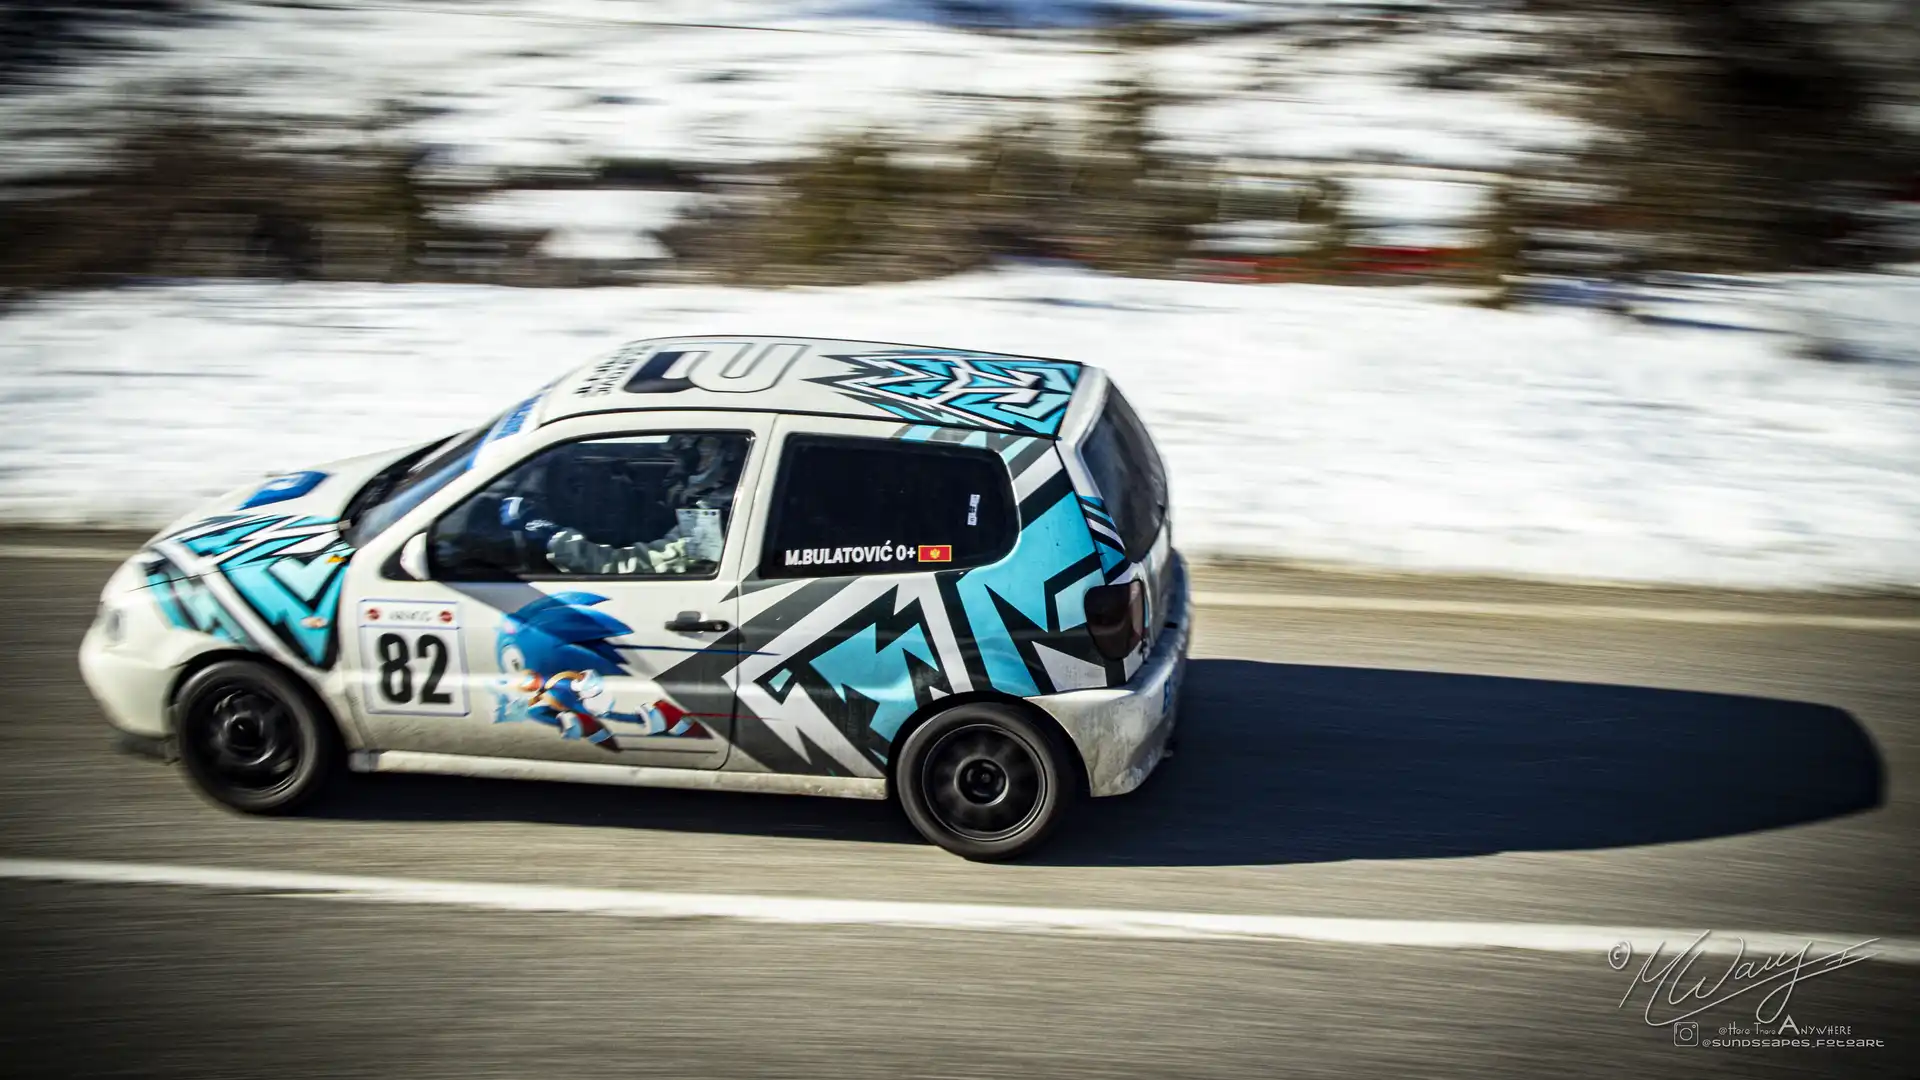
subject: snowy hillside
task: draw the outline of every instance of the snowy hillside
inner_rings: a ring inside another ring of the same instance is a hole
[[[429,150],[438,168],[475,180],[505,170],[590,166],[609,160],[655,160],[705,167],[759,163],[802,155],[829,135],[878,125],[927,138],[961,135],[1047,105],[1076,102],[1136,70],[1182,101],[1155,118],[1170,147],[1291,158],[1369,158],[1469,168],[1501,167],[1578,140],[1579,127],[1532,104],[1518,87],[1436,93],[1413,84],[1421,72],[1461,60],[1526,50],[1523,21],[1438,15],[1400,32],[1348,28],[1351,13],[1392,10],[1396,4],[1311,0],[1283,3],[1182,0],[1080,2],[812,0],[481,0],[459,4],[373,3],[274,5],[251,0],[207,0],[204,17],[185,28],[118,32],[133,51],[63,71],[48,86],[0,99],[11,144],[0,177],[48,173],[83,164],[102,147],[75,116],[108,116],[169,86],[199,87],[212,107],[232,112],[357,123],[391,108],[411,117],[399,132]],[[1213,29],[1258,18],[1263,31],[1211,36],[1122,55],[1085,25],[1095,12],[1139,10]]]
[[[902,285],[760,291],[714,286],[532,290],[489,286],[218,283],[45,295],[0,317],[0,521],[149,525],[258,474],[430,437],[473,423],[560,370],[637,336],[725,331],[865,337],[1071,357],[1111,367],[1159,434],[1175,472],[1179,538],[1189,550],[1438,569],[1740,585],[1920,585],[1920,277],[1674,275],[1612,286],[1585,279],[1601,246],[1577,216],[1556,242],[1586,261],[1531,282],[1523,295],[1621,308],[1638,322],[1583,309],[1483,310],[1439,289],[1229,286],[1023,267]],[[1544,58],[1554,35],[1520,4],[1479,0],[200,0],[165,29],[101,24],[121,46],[83,52],[0,95],[0,196],[47,208],[78,256],[26,283],[315,271],[323,257],[374,268],[337,277],[485,276],[494,281],[701,280],[702,267],[639,270],[737,248],[731,267],[768,258],[771,175],[849,132],[875,128],[919,157],[953,156],[950,141],[1023,121],[1067,120],[1044,137],[1071,141],[1075,114],[1137,105],[1142,141],[1220,170],[1193,232],[1208,260],[1166,258],[1127,271],[1285,277],[1298,268],[1240,264],[1311,248],[1457,253],[1489,249],[1516,173],[1549,173],[1591,138]],[[245,137],[322,149],[396,147],[410,185],[351,208],[280,207],[254,190],[244,214],[208,190],[249,168],[187,149],[205,168],[150,205],[139,157],[116,182],[86,175],[155,101],[194,118],[271,120]],[[971,205],[923,247],[1000,228],[1046,245],[994,247],[974,263],[913,262],[897,275],[944,273],[1007,253],[1099,253],[1102,223],[1010,222]],[[158,256],[94,262],[100,224],[151,231]],[[1307,219],[1305,194],[1337,177],[1345,234]],[[736,200],[760,207],[757,232],[686,224]],[[503,235],[542,258],[600,265],[584,277],[509,255]],[[1114,33],[1115,13],[1163,20],[1145,37]],[[1087,203],[1067,160],[1053,206]],[[460,236],[405,247],[430,222]],[[889,230],[923,212],[911,203],[887,209]],[[256,263],[254,248],[285,234],[286,250]],[[411,224],[389,221],[388,202],[420,208]]]

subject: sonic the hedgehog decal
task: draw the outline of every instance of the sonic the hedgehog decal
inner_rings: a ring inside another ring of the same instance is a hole
[[[642,726],[641,737],[709,737],[705,728],[682,709],[663,697],[643,702],[636,711],[621,711],[604,679],[629,675],[613,639],[632,633],[631,627],[595,607],[607,598],[586,592],[561,592],[542,597],[504,617],[496,637],[496,658],[505,677],[495,686],[495,723],[529,720],[557,728],[564,739],[582,739],[613,751],[620,748],[609,722]]]

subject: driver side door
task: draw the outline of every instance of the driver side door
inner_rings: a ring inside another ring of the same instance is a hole
[[[447,505],[407,529],[427,534],[428,580],[416,581],[389,559],[356,590],[343,643],[356,710],[370,748],[506,758],[685,768],[717,768],[727,759],[734,725],[739,563],[767,420],[707,416],[683,425],[654,413],[613,432],[560,433],[486,479],[449,494]]]

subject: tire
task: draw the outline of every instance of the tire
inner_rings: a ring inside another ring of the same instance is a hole
[[[174,698],[175,750],[193,785],[207,798],[233,809],[252,814],[287,814],[311,802],[332,781],[344,757],[340,737],[332,720],[293,676],[264,664],[246,660],[217,661],[188,678]]]
[[[1013,859],[1037,849],[1058,825],[1077,792],[1077,778],[1055,734],[1013,709],[985,703],[958,706],[941,713],[913,730],[900,748],[894,779],[896,794],[907,817],[925,838],[951,852],[977,862]]]

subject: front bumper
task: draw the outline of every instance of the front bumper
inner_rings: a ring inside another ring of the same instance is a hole
[[[79,654],[79,665],[83,679],[113,727],[132,735],[150,738],[164,738],[169,735],[166,702],[177,668],[174,662],[155,663],[132,649],[110,645],[97,622],[86,635]]]
[[[170,696],[183,663],[222,643],[203,634],[170,626],[163,618],[135,558],[122,565],[103,590],[101,608],[83,640],[78,657],[82,679],[112,726],[121,732],[142,739],[165,739],[171,735]]]
[[[1048,712],[1070,735],[1086,766],[1091,795],[1097,796],[1121,795],[1138,788],[1162,759],[1177,718],[1179,690],[1185,667],[1193,617],[1185,561],[1176,555],[1168,563],[1173,579],[1167,588],[1163,628],[1145,662],[1125,686],[1039,696],[1028,700]]]

